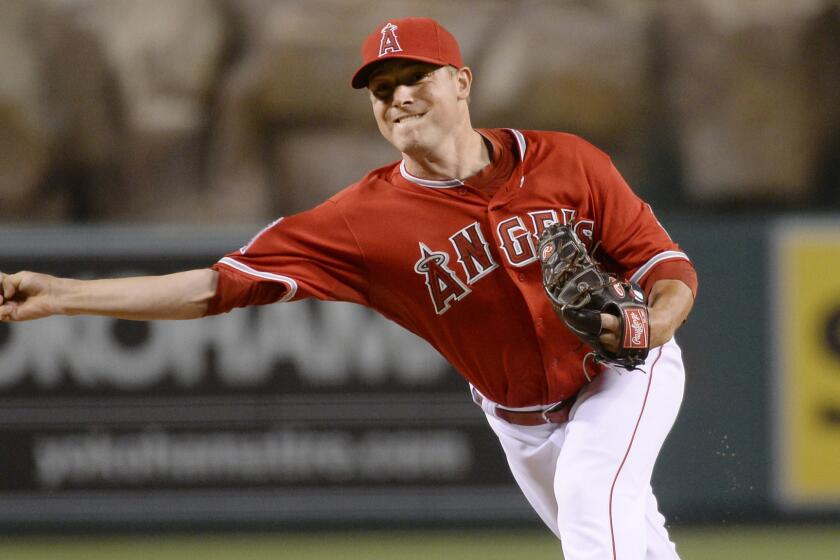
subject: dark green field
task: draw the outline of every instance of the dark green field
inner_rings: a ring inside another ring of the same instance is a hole
[[[135,536],[125,537],[6,537],[0,540],[0,560],[182,560],[189,557],[207,560],[267,560],[290,559],[318,560],[509,560],[516,558],[531,560],[557,560],[562,558],[559,544],[545,532],[535,531],[500,530],[492,531],[432,532],[368,532],[285,534],[243,534]],[[840,560],[840,526],[799,527],[767,526],[746,528],[694,529],[683,528],[673,531],[682,560]]]

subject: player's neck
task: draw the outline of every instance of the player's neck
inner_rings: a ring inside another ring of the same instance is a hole
[[[444,142],[430,150],[417,151],[403,154],[406,170],[411,174],[420,178],[434,180],[465,179],[476,174],[491,162],[491,154],[482,136],[470,126],[462,134],[449,136]]]

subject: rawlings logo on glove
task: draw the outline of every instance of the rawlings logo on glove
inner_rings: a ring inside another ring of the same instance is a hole
[[[539,251],[544,288],[558,315],[575,335],[591,348],[596,360],[632,370],[643,364],[649,352],[650,339],[649,334],[648,310],[643,292],[636,284],[622,281],[599,268],[571,227],[555,223],[546,228],[539,239]],[[619,348],[614,352],[607,350],[598,339],[602,332],[601,313],[613,314],[619,321]]]

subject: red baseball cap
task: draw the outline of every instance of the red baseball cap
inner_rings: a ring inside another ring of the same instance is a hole
[[[407,18],[390,20],[379,26],[362,44],[362,64],[354,74],[351,83],[353,88],[361,89],[367,86],[369,75],[377,62],[392,58],[406,58],[441,65],[450,65],[460,68],[464,66],[458,42],[453,35],[436,21],[429,18],[411,17]]]

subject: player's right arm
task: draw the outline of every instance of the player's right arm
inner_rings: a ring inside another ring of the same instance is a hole
[[[78,280],[25,271],[12,274],[0,274],[0,321],[7,322],[26,321],[54,315],[99,315],[132,320],[191,319],[203,316],[216,290],[218,273],[211,269],[198,269],[166,275],[135,277],[112,279]]]
[[[32,320],[53,315],[99,315],[132,320],[190,319],[227,312],[235,308],[312,297],[325,300],[339,300],[369,305],[367,279],[369,275],[355,235],[333,201],[327,201],[314,209],[276,221],[262,230],[243,248],[229,253],[211,268],[193,270],[166,275],[94,280],[77,280],[30,272],[0,275],[0,321],[7,322]]]

